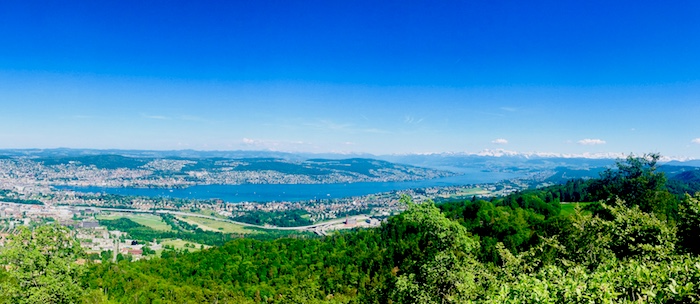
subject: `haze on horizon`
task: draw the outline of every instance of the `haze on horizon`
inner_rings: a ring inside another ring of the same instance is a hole
[[[224,1],[220,3],[173,1],[124,1],[111,3],[79,2],[4,1],[0,7],[0,148],[69,148],[181,150],[271,150],[297,152],[366,152],[371,154],[480,151],[500,149],[523,152],[584,153],[635,153],[658,152],[666,156],[700,158],[700,21],[700,3],[693,1],[654,4],[636,1],[588,1],[584,3],[553,1],[510,2],[482,1],[407,2],[403,1]]]

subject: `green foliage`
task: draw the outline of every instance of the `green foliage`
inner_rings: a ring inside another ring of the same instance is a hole
[[[600,226],[601,230],[611,236],[610,247],[617,257],[621,259],[629,256],[633,256],[648,259],[660,259],[668,257],[675,249],[675,243],[677,242],[675,226],[669,224],[665,221],[659,219],[656,214],[641,212],[641,209],[636,206],[629,208],[623,206],[624,202],[618,201],[614,207],[603,206],[608,208],[614,219],[611,221],[605,221],[597,218],[590,224],[595,227]]]
[[[274,239],[282,237],[294,237],[303,238],[313,236],[309,233],[303,233],[292,231],[264,231],[265,233],[250,235],[246,235],[231,233],[224,233],[216,231],[202,230],[202,229],[183,221],[178,221],[174,216],[167,214],[162,214],[161,216],[164,222],[172,227],[171,231],[156,230],[146,226],[139,224],[128,218],[121,218],[113,220],[99,220],[100,225],[107,227],[110,230],[119,230],[127,233],[131,239],[143,241],[152,241],[155,239],[180,239],[201,244],[218,246],[237,238],[246,237],[260,239]]]
[[[392,297],[398,303],[461,303],[471,298],[475,293],[476,286],[474,269],[478,263],[473,254],[479,246],[479,242],[470,237],[465,228],[457,223],[446,218],[432,202],[420,204],[409,203],[409,207],[406,211],[394,219],[385,228],[393,233],[401,234],[413,240],[419,248],[424,249],[419,253],[414,251],[410,247],[402,252],[396,252],[401,256],[409,254],[411,258],[410,263],[404,263],[403,274],[399,275]]]
[[[243,295],[252,301],[257,296],[267,302],[284,303],[294,303],[293,299],[317,299],[355,297],[358,288],[369,285],[369,276],[361,268],[370,269],[362,263],[377,255],[380,250],[375,239],[368,248],[366,241],[376,236],[359,232],[348,239],[342,234],[323,242],[316,240],[281,239],[273,241],[259,241],[247,239],[237,239],[222,246],[195,253],[185,254],[175,254],[166,258],[128,263],[93,265],[88,275],[88,284],[93,288],[103,288],[111,298],[124,302],[139,302],[132,299],[159,299],[163,297],[171,301],[182,302],[189,299],[213,303],[216,296],[222,303]]]
[[[144,256],[148,255],[152,255],[156,253],[156,251],[147,246],[143,246],[142,248],[142,252]]]
[[[5,265],[0,283],[0,291],[3,303],[76,303],[83,297],[83,290],[80,285],[80,278],[83,268],[73,262],[82,254],[79,244],[71,237],[68,229],[57,225],[45,225],[39,227],[34,231],[21,227],[19,233],[12,236],[9,242],[0,255],[0,264]]]
[[[678,196],[683,197],[687,194],[693,194],[700,191],[700,169],[695,169],[695,170],[683,172],[669,178],[667,182],[667,186],[670,192]]]
[[[628,207],[636,205],[644,212],[653,212],[665,220],[669,216],[673,217],[677,209],[675,198],[666,188],[666,176],[662,173],[656,172],[656,164],[660,156],[657,154],[646,154],[638,158],[630,154],[625,162],[619,161],[616,170],[609,169],[602,173],[600,179],[594,182],[591,186],[591,191],[595,200],[603,200],[613,204],[617,199],[623,200]]]
[[[44,203],[38,200],[34,199],[30,199],[20,198],[18,193],[16,193],[10,190],[0,189],[0,201],[7,202],[22,204],[37,205],[44,205]]]
[[[686,196],[681,202],[679,208],[678,230],[678,235],[680,239],[680,245],[689,251],[695,254],[700,254],[700,193],[697,193],[693,196],[686,194]]]
[[[531,209],[524,209],[514,205],[497,206],[490,202],[482,200],[474,202],[454,203],[447,203],[439,205],[447,217],[456,219],[470,231],[480,237],[481,245],[478,255],[481,261],[497,263],[500,257],[496,248],[497,243],[503,243],[505,247],[513,253],[526,250],[534,243],[539,242],[534,228],[543,225],[545,221],[545,216],[537,213]]]
[[[569,267],[547,266],[533,273],[519,273],[514,280],[500,282],[499,286],[485,296],[482,302],[487,303],[649,303],[697,303],[700,299],[698,292],[700,278],[700,258],[686,256],[677,256],[672,259],[660,261],[630,260],[608,262],[591,272],[579,264]]]
[[[431,202],[416,205],[405,196],[406,211],[387,220],[380,228],[339,233],[324,238],[267,240],[235,239],[220,246],[194,253],[163,251],[162,258],[129,263],[125,261],[92,265],[83,282],[93,297],[100,301],[104,300],[96,290],[103,290],[110,300],[123,303],[194,302],[264,303],[638,303],[688,303],[700,301],[700,259],[698,252],[700,221],[700,194],[685,197],[675,214],[675,200],[664,187],[664,176],[654,172],[656,155],[630,159],[615,170],[606,171],[600,180],[570,182],[564,185],[526,191],[490,201],[449,202],[436,206]],[[578,204],[564,216],[558,208],[560,201],[589,200],[593,195],[603,201],[592,205],[593,212],[584,211]],[[196,227],[170,217],[163,217],[177,232],[198,231]],[[142,229],[126,221],[123,226],[128,229]]]
[[[258,225],[270,225],[280,227],[290,227],[310,225],[314,223],[306,217],[309,213],[304,210],[296,209],[295,210],[279,211],[263,211],[257,210],[248,212],[240,216],[231,217],[231,220],[246,223]]]
[[[647,259],[659,259],[668,257],[675,250],[676,236],[676,228],[665,221],[660,220],[655,214],[642,212],[640,208],[636,206],[629,208],[625,207],[623,202],[618,200],[613,207],[603,203],[602,207],[613,217],[610,221],[599,217],[592,217],[588,215],[579,215],[574,222],[576,233],[569,236],[579,241],[577,246],[579,257],[585,256],[581,249],[587,250],[589,259],[579,260],[582,264],[587,265],[605,260],[610,255],[604,252],[609,251],[619,259],[632,256]],[[593,258],[594,253],[599,255]],[[578,259],[572,256],[573,261]]]
[[[656,303],[677,302],[695,302],[699,300],[698,293],[700,274],[700,258],[675,254],[676,229],[673,225],[659,219],[655,214],[642,212],[638,207],[627,208],[619,201],[613,206],[601,204],[613,218],[605,219],[583,212],[576,207],[569,229],[558,237],[546,238],[539,244],[531,249],[516,256],[499,246],[504,264],[495,271],[498,287],[487,289],[484,297],[485,303],[550,303],[573,302],[652,302]],[[557,256],[556,260],[551,260],[550,255]]]
[[[559,215],[561,209],[559,197],[555,198],[553,194],[553,189],[548,191],[538,190],[530,190],[519,193],[512,194],[497,202],[497,205],[504,206],[511,206],[511,208],[516,209],[520,208],[533,211],[534,212],[545,216],[545,218],[550,218]]]

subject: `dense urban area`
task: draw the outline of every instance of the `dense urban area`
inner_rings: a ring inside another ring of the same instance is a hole
[[[1,181],[24,184],[31,187],[44,186],[89,186],[112,187],[174,188],[198,185],[281,184],[314,184],[403,181],[435,178],[453,175],[451,172],[390,163],[388,162],[368,159],[291,161],[282,159],[196,159],[192,160],[172,159],[155,159],[135,158],[116,155],[94,155],[96,156],[58,157],[45,159],[29,158],[0,158]]]

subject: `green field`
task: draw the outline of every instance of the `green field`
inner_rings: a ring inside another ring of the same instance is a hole
[[[178,216],[178,218],[183,220],[191,224],[195,224],[203,230],[217,231],[220,232],[227,233],[250,234],[259,233],[261,232],[256,230],[247,228],[243,226],[227,222],[216,220],[210,219],[191,216]]]
[[[101,215],[97,216],[97,220],[112,220],[122,218],[127,218],[137,223],[151,228],[155,230],[164,231],[171,231],[172,229],[169,225],[162,221],[161,217],[156,215],[148,214],[117,213],[113,213],[106,215]]]
[[[574,209],[576,205],[577,204],[582,208],[583,208],[593,203],[591,202],[579,202],[581,203],[561,203],[561,215],[567,215],[572,214],[574,213]]]
[[[457,191],[456,193],[448,195],[441,195],[438,197],[445,199],[471,199],[472,196],[486,196],[492,193],[490,191],[477,187],[473,187],[475,188],[464,188]]]
[[[227,219],[227,217],[219,214],[216,211],[208,209],[201,209],[194,213],[196,213],[208,216],[210,216],[225,219]]]
[[[162,240],[160,244],[163,245],[170,245],[179,250],[187,249],[191,252],[195,251],[199,251],[202,245],[197,243],[186,241],[179,239],[169,239],[165,240]],[[186,245],[184,244],[193,244],[194,248],[184,246]],[[205,250],[206,249],[211,247],[213,246],[204,245]]]

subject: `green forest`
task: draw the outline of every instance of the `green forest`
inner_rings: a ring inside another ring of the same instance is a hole
[[[564,184],[519,192],[508,196],[485,200],[475,197],[465,201],[415,204],[408,196],[401,199],[408,206],[405,212],[389,218],[379,228],[354,230],[325,237],[282,237],[264,240],[244,238],[210,240],[216,247],[196,252],[170,252],[162,257],[133,262],[125,261],[78,265],[74,262],[85,255],[75,241],[66,236],[66,228],[58,226],[40,226],[34,231],[24,230],[9,241],[0,256],[0,301],[4,303],[683,303],[700,302],[700,193],[687,193],[695,184],[669,183],[663,173],[657,171],[658,154],[650,154],[622,160],[595,179],[570,181]],[[137,234],[142,228],[129,221],[111,222]]]

